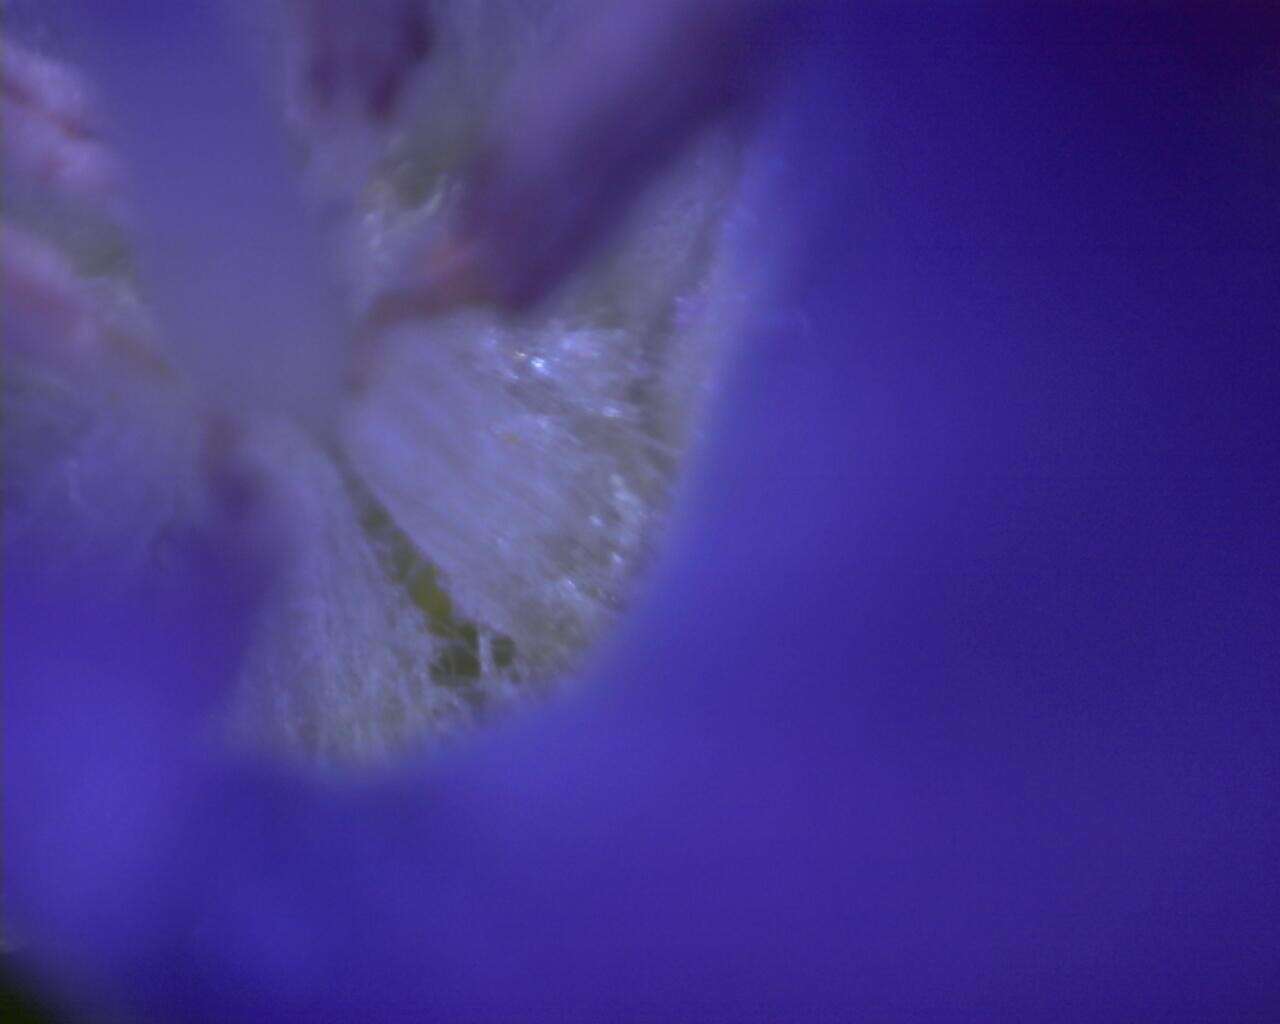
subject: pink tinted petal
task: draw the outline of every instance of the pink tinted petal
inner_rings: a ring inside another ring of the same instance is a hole
[[[90,91],[83,79],[71,68],[35,53],[8,40],[0,40],[0,90],[13,99],[27,105],[59,123],[66,130],[75,134],[96,134],[98,117]]]
[[[64,125],[34,108],[5,97],[0,99],[0,150],[6,179],[10,176],[34,186],[96,207],[109,216],[118,215],[121,199],[121,169],[117,160],[104,146],[85,137],[68,132]]]

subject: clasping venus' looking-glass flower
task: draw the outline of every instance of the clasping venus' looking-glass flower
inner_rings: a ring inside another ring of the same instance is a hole
[[[448,159],[413,183],[382,168],[354,201],[338,187],[366,159],[358,137],[321,146],[304,109],[312,203],[323,212],[349,306],[390,327],[365,352],[360,397],[339,404],[323,339],[341,319],[297,332],[326,299],[318,244],[306,248],[297,194],[262,146],[226,141],[251,123],[253,91],[178,36],[211,3],[80,2],[81,17],[147,40],[161,18],[169,68],[134,60],[89,69],[109,97],[152,71],[140,136],[117,117],[113,137],[133,177],[143,308],[113,272],[96,298],[32,210],[6,247],[6,308],[23,309],[24,366],[9,385],[4,612],[4,893],[28,978],[89,1019],[194,1020],[1272,1021],[1277,1003],[1280,891],[1275,883],[1280,469],[1276,359],[1275,38],[1233,13],[822,3],[780,62],[764,152],[759,254],[776,261],[768,292],[757,291],[710,438],[644,591],[585,674],[602,684],[470,742],[362,779],[314,778],[228,750],[207,728],[254,622],[259,634],[234,718],[260,744],[372,761],[411,734],[466,719],[563,657],[608,614],[616,542],[586,545],[595,508],[615,517],[657,466],[663,368],[713,352],[634,326],[718,322],[663,295],[732,296],[717,240],[734,214],[697,216],[695,159],[634,215],[630,240],[524,320],[489,317],[484,301],[519,308],[584,252],[575,214],[612,206],[635,176],[627,159],[671,151],[672,112],[693,124],[744,68],[715,47],[726,12],[811,9],[763,0],[583,1],[627,19],[515,99],[517,135],[456,195]],[[27,105],[27,168],[83,203],[113,180],[107,149],[73,90],[25,88],[37,63],[6,65],[6,101]],[[386,109],[333,78],[359,40],[356,80],[397,92],[368,54],[428,52],[427,83],[467,34],[442,13],[432,34],[385,44],[342,32],[318,72],[326,117]],[[239,469],[254,466],[293,555],[262,618],[255,617],[252,573],[217,527],[255,505]],[[407,294],[385,212],[390,182],[431,228],[460,208],[462,230],[425,262],[478,308]],[[545,206],[527,196],[568,181],[555,154],[601,151],[608,155]],[[605,328],[655,346],[621,387]],[[541,468],[592,467],[607,459],[595,505]],[[488,34],[530,7],[438,6]],[[249,406],[212,431],[191,390]],[[713,22],[647,35],[637,23],[694,11]],[[643,117],[605,117],[639,83]],[[467,245],[467,219],[492,229],[488,246]],[[660,502],[634,505],[641,539]],[[618,87],[569,89],[583,72]],[[564,99],[587,121],[556,122]],[[266,195],[253,218],[228,213]],[[312,0],[342,13],[375,6]]]
[[[303,159],[301,193],[322,229],[324,261],[298,239],[278,249],[325,267],[340,287],[314,298],[328,318],[301,326],[283,321],[309,297],[304,273],[260,256],[292,222],[266,208],[246,217],[281,182],[260,183],[275,167],[237,124],[235,69],[226,92],[165,95],[128,61],[115,61],[114,74],[138,77],[129,117],[146,119],[148,143],[129,147],[130,133],[71,124],[56,106],[87,92],[73,70],[8,41],[6,101],[23,115],[6,149],[47,148],[5,207],[7,332],[17,337],[5,370],[5,503],[12,537],[55,510],[72,509],[88,534],[117,534],[140,566],[163,564],[170,541],[202,516],[209,497],[204,465],[210,409],[233,405],[237,457],[257,474],[288,556],[263,613],[231,711],[234,732],[252,744],[323,762],[375,763],[419,740],[441,738],[543,691],[608,627],[655,540],[725,337],[736,320],[743,273],[733,257],[743,145],[730,128],[714,130],[657,181],[607,247],[537,309],[514,317],[481,305],[385,330],[358,352],[360,386],[342,399],[335,419],[296,414],[310,399],[290,399],[320,377],[337,316],[353,324],[379,295],[408,281],[422,246],[453,221],[466,197],[465,174],[514,68],[564,32],[550,5],[434,3],[430,39],[389,127],[372,124],[359,110],[317,111],[307,90],[308,39],[286,20],[283,36],[260,33],[284,88],[273,88]],[[134,176],[131,217],[151,244],[136,271],[132,234],[121,227],[120,168]],[[26,72],[26,93],[8,83]]]

